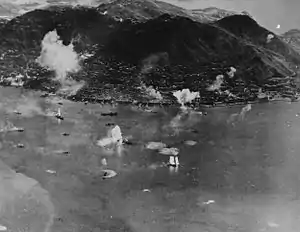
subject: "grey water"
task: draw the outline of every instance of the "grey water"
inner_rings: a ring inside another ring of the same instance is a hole
[[[146,110],[137,106],[108,105],[76,103],[54,97],[40,98],[38,92],[23,92],[19,89],[11,88],[2,88],[0,92],[1,98],[0,111],[1,121],[10,120],[14,125],[25,128],[23,133],[7,133],[1,134],[0,160],[14,170],[37,181],[48,193],[54,208],[52,231],[89,231],[184,232],[230,232],[282,231],[291,232],[298,231],[300,210],[300,172],[298,167],[300,163],[300,103],[277,102],[254,104],[244,118],[232,117],[233,114],[238,114],[243,106],[239,106],[199,109],[203,114],[193,111],[184,114],[176,107],[156,107]],[[124,136],[128,137],[132,144],[125,144],[119,149],[105,149],[98,146],[96,141],[106,136],[111,125],[119,125]],[[160,155],[157,151],[146,149],[145,144],[152,141],[158,141],[179,149],[179,168],[172,169],[165,165],[168,160],[167,156]],[[60,108],[65,119],[60,121],[44,112]],[[109,179],[102,179],[102,169],[112,169],[118,174],[114,177]],[[104,112],[117,112],[117,116],[100,116]],[[195,146],[184,144],[188,139],[196,142]],[[24,144],[24,148],[15,148],[18,143]],[[106,167],[102,162],[103,158],[108,162]],[[19,110],[21,114],[16,114],[13,110]],[[47,170],[56,171],[52,175]],[[58,151],[69,151],[64,153]]]

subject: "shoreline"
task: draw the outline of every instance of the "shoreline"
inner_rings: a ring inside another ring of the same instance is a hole
[[[133,105],[147,107],[156,107],[154,106],[165,107],[180,106],[180,104],[174,101],[168,100],[158,101],[148,100],[150,101],[144,100],[119,100],[112,98],[97,98],[97,96],[88,97],[75,95],[71,96],[61,95],[63,94],[49,92],[42,90],[31,89],[20,86],[9,86],[5,85],[5,86],[1,85],[1,88],[11,88],[20,89],[25,92],[35,92],[40,94],[40,98],[46,98],[50,96],[55,96],[73,102],[80,102],[86,104],[97,104],[112,105],[116,104],[125,105]],[[238,99],[237,101],[231,101],[230,103],[226,102],[222,102],[200,103],[199,101],[186,104],[186,106],[193,108],[191,109],[210,108],[231,107],[239,105],[252,104],[266,103],[279,102],[299,102],[300,98],[292,97],[277,97],[270,100],[266,99],[267,98],[261,99],[257,98],[256,100],[242,100]]]

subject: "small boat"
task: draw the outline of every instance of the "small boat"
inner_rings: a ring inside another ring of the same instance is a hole
[[[117,112],[109,112],[107,113],[101,113],[101,116],[112,116],[110,117],[115,116],[119,115],[118,114]]]
[[[60,120],[64,120],[64,118],[61,113],[60,108],[59,108],[57,113],[55,115],[56,118]]]
[[[114,171],[109,169],[106,169],[102,170],[103,174],[102,178],[105,179],[111,178],[116,176],[118,174]]]

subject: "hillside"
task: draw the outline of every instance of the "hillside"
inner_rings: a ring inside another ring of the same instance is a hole
[[[68,6],[53,6],[43,9],[35,10],[14,18],[0,27],[0,33],[1,37],[0,46],[2,56],[1,61],[1,68],[2,84],[9,84],[6,77],[12,77],[22,73],[27,88],[40,88],[50,91],[55,91],[58,85],[53,85],[53,72],[43,69],[34,61],[40,55],[42,38],[50,31],[56,30],[66,46],[72,41],[78,54],[90,53],[94,55],[81,62],[82,70],[72,75],[75,80],[86,80],[86,86],[73,97],[77,99],[108,98],[127,100],[140,99],[148,99],[140,88],[141,80],[148,86],[152,85],[160,91],[166,101],[173,100],[171,91],[186,87],[196,91],[201,91],[201,103],[230,102],[253,100],[257,97],[259,88],[279,95],[293,97],[296,92],[293,80],[297,75],[300,58],[299,52],[285,38],[276,35],[261,26],[250,16],[245,13],[241,14],[215,9],[193,10],[186,10],[166,3],[155,1],[134,1],[118,0],[100,4],[98,7]],[[206,89],[212,84],[217,75],[224,75],[224,82],[220,91],[211,92]],[[227,74],[232,66],[237,70],[233,78]],[[234,97],[223,94],[226,90],[235,95]],[[268,40],[268,35],[272,35],[272,39]],[[146,65],[151,67],[144,71]]]
[[[287,43],[295,50],[299,53],[300,53],[300,30],[296,29],[291,29],[293,30],[290,30],[282,35],[282,39]]]

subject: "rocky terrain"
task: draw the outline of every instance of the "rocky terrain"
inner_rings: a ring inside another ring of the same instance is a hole
[[[48,32],[56,30],[65,46],[73,42],[75,51],[80,55],[91,54],[81,61],[81,71],[69,75],[75,80],[84,80],[86,84],[72,99],[83,100],[98,100],[109,99],[126,101],[141,100],[149,101],[152,99],[140,87],[142,83],[160,92],[166,102],[174,102],[172,91],[185,88],[201,92],[199,102],[206,104],[243,102],[255,100],[259,95],[264,94],[271,97],[280,96],[294,99],[297,94],[296,80],[299,75],[300,58],[298,34],[291,31],[279,36],[262,27],[246,12],[241,13],[229,12],[215,8],[200,10],[187,10],[162,2],[147,0],[117,0],[103,3],[96,7],[73,6],[59,5],[31,11],[8,21],[2,20],[0,25],[1,79],[1,85],[10,85],[12,79],[22,79],[24,88],[35,88],[55,92],[60,85],[53,80],[55,73],[39,66],[36,61],[41,51],[41,41]],[[218,75],[223,75],[222,84],[214,91],[209,91],[208,87],[212,85]],[[230,75],[232,68],[237,71]]]
[[[296,29],[292,29],[294,30],[290,30],[282,35],[282,39],[291,46],[292,46],[293,49],[299,52],[300,52],[300,30]]]

